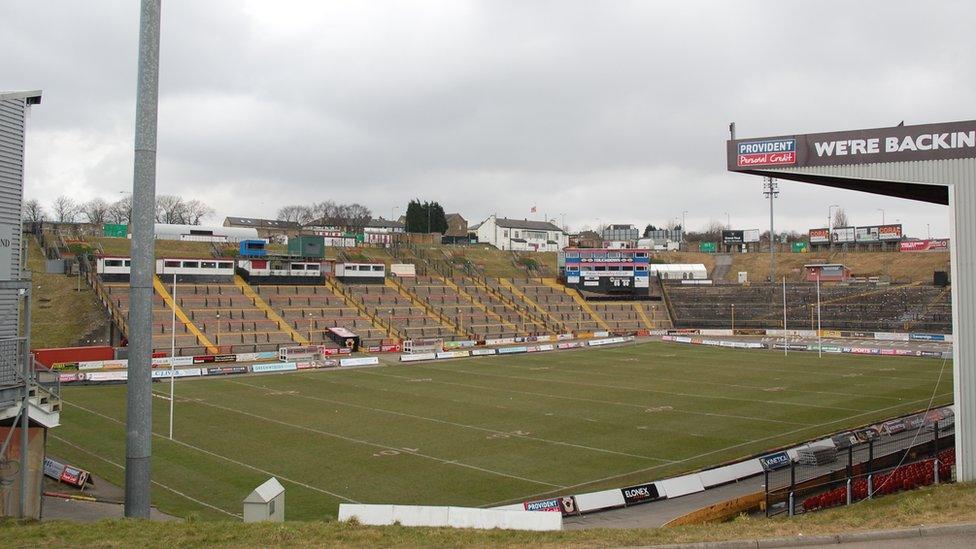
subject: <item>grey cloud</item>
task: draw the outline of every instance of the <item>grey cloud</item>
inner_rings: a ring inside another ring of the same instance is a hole
[[[765,211],[757,180],[724,172],[726,123],[736,119],[741,135],[766,135],[972,118],[969,95],[976,70],[967,55],[969,28],[976,7],[964,2],[920,6],[911,2],[823,2],[804,4],[773,2],[432,2],[428,3],[212,2],[167,1],[163,8],[159,165],[160,189],[205,197],[223,215],[270,215],[285,202],[332,199],[363,201],[383,215],[412,197],[431,198],[475,221],[493,212],[523,218],[534,204],[553,218],[563,212],[574,227],[605,220],[661,223],[686,211],[692,227],[723,218],[727,209],[741,222],[762,226]],[[16,53],[0,60],[5,87],[45,89],[45,100],[32,116],[28,193],[54,196],[61,187],[109,197],[131,184],[131,131],[134,107],[137,10],[132,2],[10,3],[0,9],[0,49]],[[949,223],[947,209],[789,183],[778,204],[778,226],[804,231],[830,203],[843,203],[855,220],[895,211],[916,234],[928,223],[944,233]]]

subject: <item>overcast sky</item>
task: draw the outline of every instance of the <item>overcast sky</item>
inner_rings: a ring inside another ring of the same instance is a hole
[[[609,222],[662,224],[686,214],[689,230],[730,217],[733,228],[768,228],[768,203],[762,199],[760,178],[725,172],[727,123],[737,121],[739,137],[839,130],[974,119],[976,76],[971,37],[976,5],[971,2],[650,2],[515,2],[229,1],[167,0],[163,1],[157,193],[200,198],[218,211],[210,221],[219,224],[226,215],[272,217],[285,204],[328,200],[361,202],[383,217],[402,213],[409,198],[434,199],[474,223],[495,212],[500,216],[565,219],[572,229]],[[30,113],[26,195],[47,204],[60,193],[84,200],[97,196],[112,200],[131,188],[138,30],[138,1],[58,1],[0,2],[0,89],[43,89],[43,102]],[[899,220],[911,236],[947,236],[949,208],[783,181],[776,205],[776,227],[801,231],[825,225],[829,204],[842,205],[855,225],[874,224]]]

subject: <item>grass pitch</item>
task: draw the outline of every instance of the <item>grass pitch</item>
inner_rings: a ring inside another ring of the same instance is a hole
[[[562,493],[577,493],[644,482],[758,453],[767,449],[923,408],[935,393],[935,405],[951,402],[951,364],[935,359],[830,355],[819,360],[815,354],[705,348],[663,343],[646,343],[624,347],[345,370],[177,381],[175,441],[166,439],[168,402],[154,399],[153,502],[167,513],[225,519],[240,513],[243,497],[272,474],[287,488],[287,516],[291,519],[323,519],[336,516],[339,502],[440,504],[485,506]],[[119,484],[123,483],[125,388],[118,386],[65,388],[62,426],[51,432],[49,451]],[[154,390],[167,394],[169,385],[158,384]]]

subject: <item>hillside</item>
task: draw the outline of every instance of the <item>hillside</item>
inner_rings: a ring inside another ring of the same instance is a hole
[[[32,320],[31,325],[31,344],[33,348],[43,348],[81,345],[80,339],[97,328],[105,325],[107,321],[102,305],[84,280],[80,284],[80,292],[78,278],[61,274],[45,274],[44,257],[36,241],[30,237],[28,251],[28,264],[33,285],[31,305]]]
[[[949,254],[942,252],[917,253],[881,252],[835,252],[833,253],[776,253],[776,279],[786,276],[788,281],[800,281],[802,274],[802,268],[804,264],[823,262],[843,264],[851,268],[855,276],[888,276],[894,281],[918,281],[931,283],[934,270],[949,270]],[[735,282],[739,271],[749,272],[749,280],[756,281],[765,279],[769,272],[770,257],[768,253],[749,253],[745,254],[732,254],[732,266],[725,278],[726,281]],[[714,267],[715,259],[714,254],[695,252],[662,252],[653,255],[670,263],[703,263],[710,273]]]
[[[949,254],[936,252],[927,253],[836,252],[832,253],[780,253],[776,255],[776,279],[786,276],[789,281],[800,281],[803,264],[821,262],[846,264],[859,276],[887,276],[896,281],[913,281],[931,282],[934,270],[948,270]],[[543,276],[553,276],[557,273],[555,252],[520,252],[516,254],[499,250],[484,244],[458,246],[428,245],[421,248],[429,257],[447,262],[459,268],[467,266],[475,271],[489,277],[526,277],[528,271],[516,263],[519,257],[524,264],[535,262],[549,271]],[[735,282],[740,271],[748,272],[750,281],[764,280],[769,272],[769,253],[749,253],[745,254],[732,254],[732,265],[724,280]],[[211,243],[162,240],[156,240],[156,257],[210,257],[212,253]],[[667,263],[703,263],[711,273],[715,265],[715,254],[695,252],[654,252],[652,256]],[[388,264],[396,261],[386,249],[372,247],[359,247],[346,250],[347,257],[355,261],[373,261]],[[129,255],[131,242],[127,239],[98,237],[90,240],[95,246],[99,245],[106,255]],[[337,259],[339,250],[334,248],[326,248],[326,258]],[[270,245],[269,250],[273,253],[286,253],[286,248],[281,245]],[[233,248],[225,245],[227,255],[233,255]]]

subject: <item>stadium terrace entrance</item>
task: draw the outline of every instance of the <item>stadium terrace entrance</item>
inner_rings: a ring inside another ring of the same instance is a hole
[[[976,239],[976,120],[811,134],[727,140],[727,166],[729,171],[816,184],[946,205],[950,205],[952,299],[954,378],[954,401],[956,409],[956,434],[957,476],[960,481],[976,481],[976,336]]]

